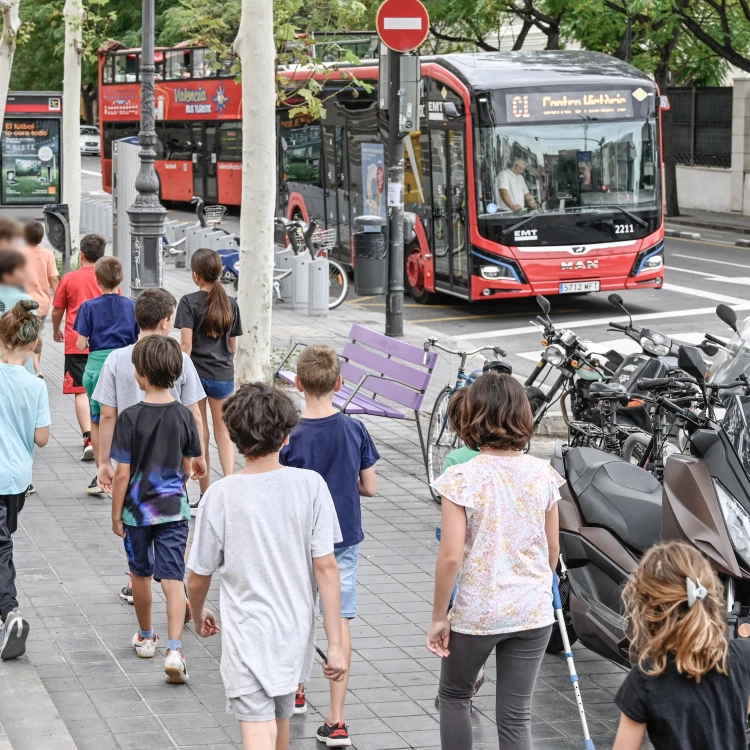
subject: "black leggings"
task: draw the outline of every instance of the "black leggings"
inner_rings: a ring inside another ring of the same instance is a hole
[[[531,708],[532,694],[539,669],[553,626],[546,626],[541,628],[496,635],[477,636],[451,632],[449,644],[450,656],[442,660],[439,690],[441,746],[443,750],[471,750],[473,745],[470,706],[476,679],[482,667],[495,647],[497,668],[496,699],[496,718],[500,750],[531,750]]]
[[[0,495],[0,618],[4,623],[7,613],[18,608],[17,593],[15,583],[16,574],[13,559],[13,544],[12,535],[16,530],[18,516],[25,502],[25,492],[14,495]]]

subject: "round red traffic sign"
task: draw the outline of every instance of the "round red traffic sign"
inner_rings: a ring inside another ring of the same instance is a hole
[[[378,9],[376,19],[376,26],[379,38],[387,47],[397,52],[408,52],[420,46],[426,39],[429,29],[429,17],[426,9],[420,0],[385,0]]]

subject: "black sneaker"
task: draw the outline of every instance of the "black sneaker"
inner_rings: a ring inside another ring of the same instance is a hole
[[[99,495],[104,493],[104,491],[98,484],[97,477],[94,477],[91,482],[87,489],[87,493],[91,495]]]
[[[327,747],[342,747],[351,746],[351,740],[348,732],[348,728],[342,721],[331,726],[326,722],[316,731],[316,737],[318,741],[325,743]]]
[[[125,601],[132,605],[134,603],[132,587],[132,580],[129,578],[128,584],[122,588],[120,594],[120,598]]]
[[[197,500],[190,500],[189,504],[190,508],[191,517],[196,517],[198,509],[203,496],[202,492]]]
[[[25,494],[28,496],[29,495],[37,493],[33,484],[30,484],[26,490]]]

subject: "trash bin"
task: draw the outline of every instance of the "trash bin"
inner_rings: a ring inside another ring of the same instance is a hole
[[[69,221],[69,210],[67,204],[46,204],[43,209],[45,221],[47,237],[52,246],[62,254],[62,272],[65,273],[70,270],[71,245],[71,241]]]
[[[386,293],[387,275],[387,251],[386,236],[382,230],[386,220],[381,217],[367,215],[354,218],[354,224],[363,229],[353,234],[354,254],[354,278],[355,290],[358,295],[380,295]]]

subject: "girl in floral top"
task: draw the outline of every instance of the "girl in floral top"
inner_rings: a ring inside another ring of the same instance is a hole
[[[450,421],[467,446],[481,453],[466,463],[449,468],[433,485],[442,498],[442,540],[437,564],[432,626],[427,637],[427,649],[443,658],[439,691],[442,750],[472,750],[470,703],[476,677],[494,648],[497,662],[496,715],[500,747],[504,750],[531,750],[530,716],[533,688],[554,620],[551,591],[553,574],[559,554],[558,486],[564,482],[548,463],[521,452],[534,432],[531,408],[522,386],[512,376],[487,373],[479,377],[471,387],[459,390],[450,405]],[[450,597],[458,574],[460,578],[454,604],[449,616]]]

